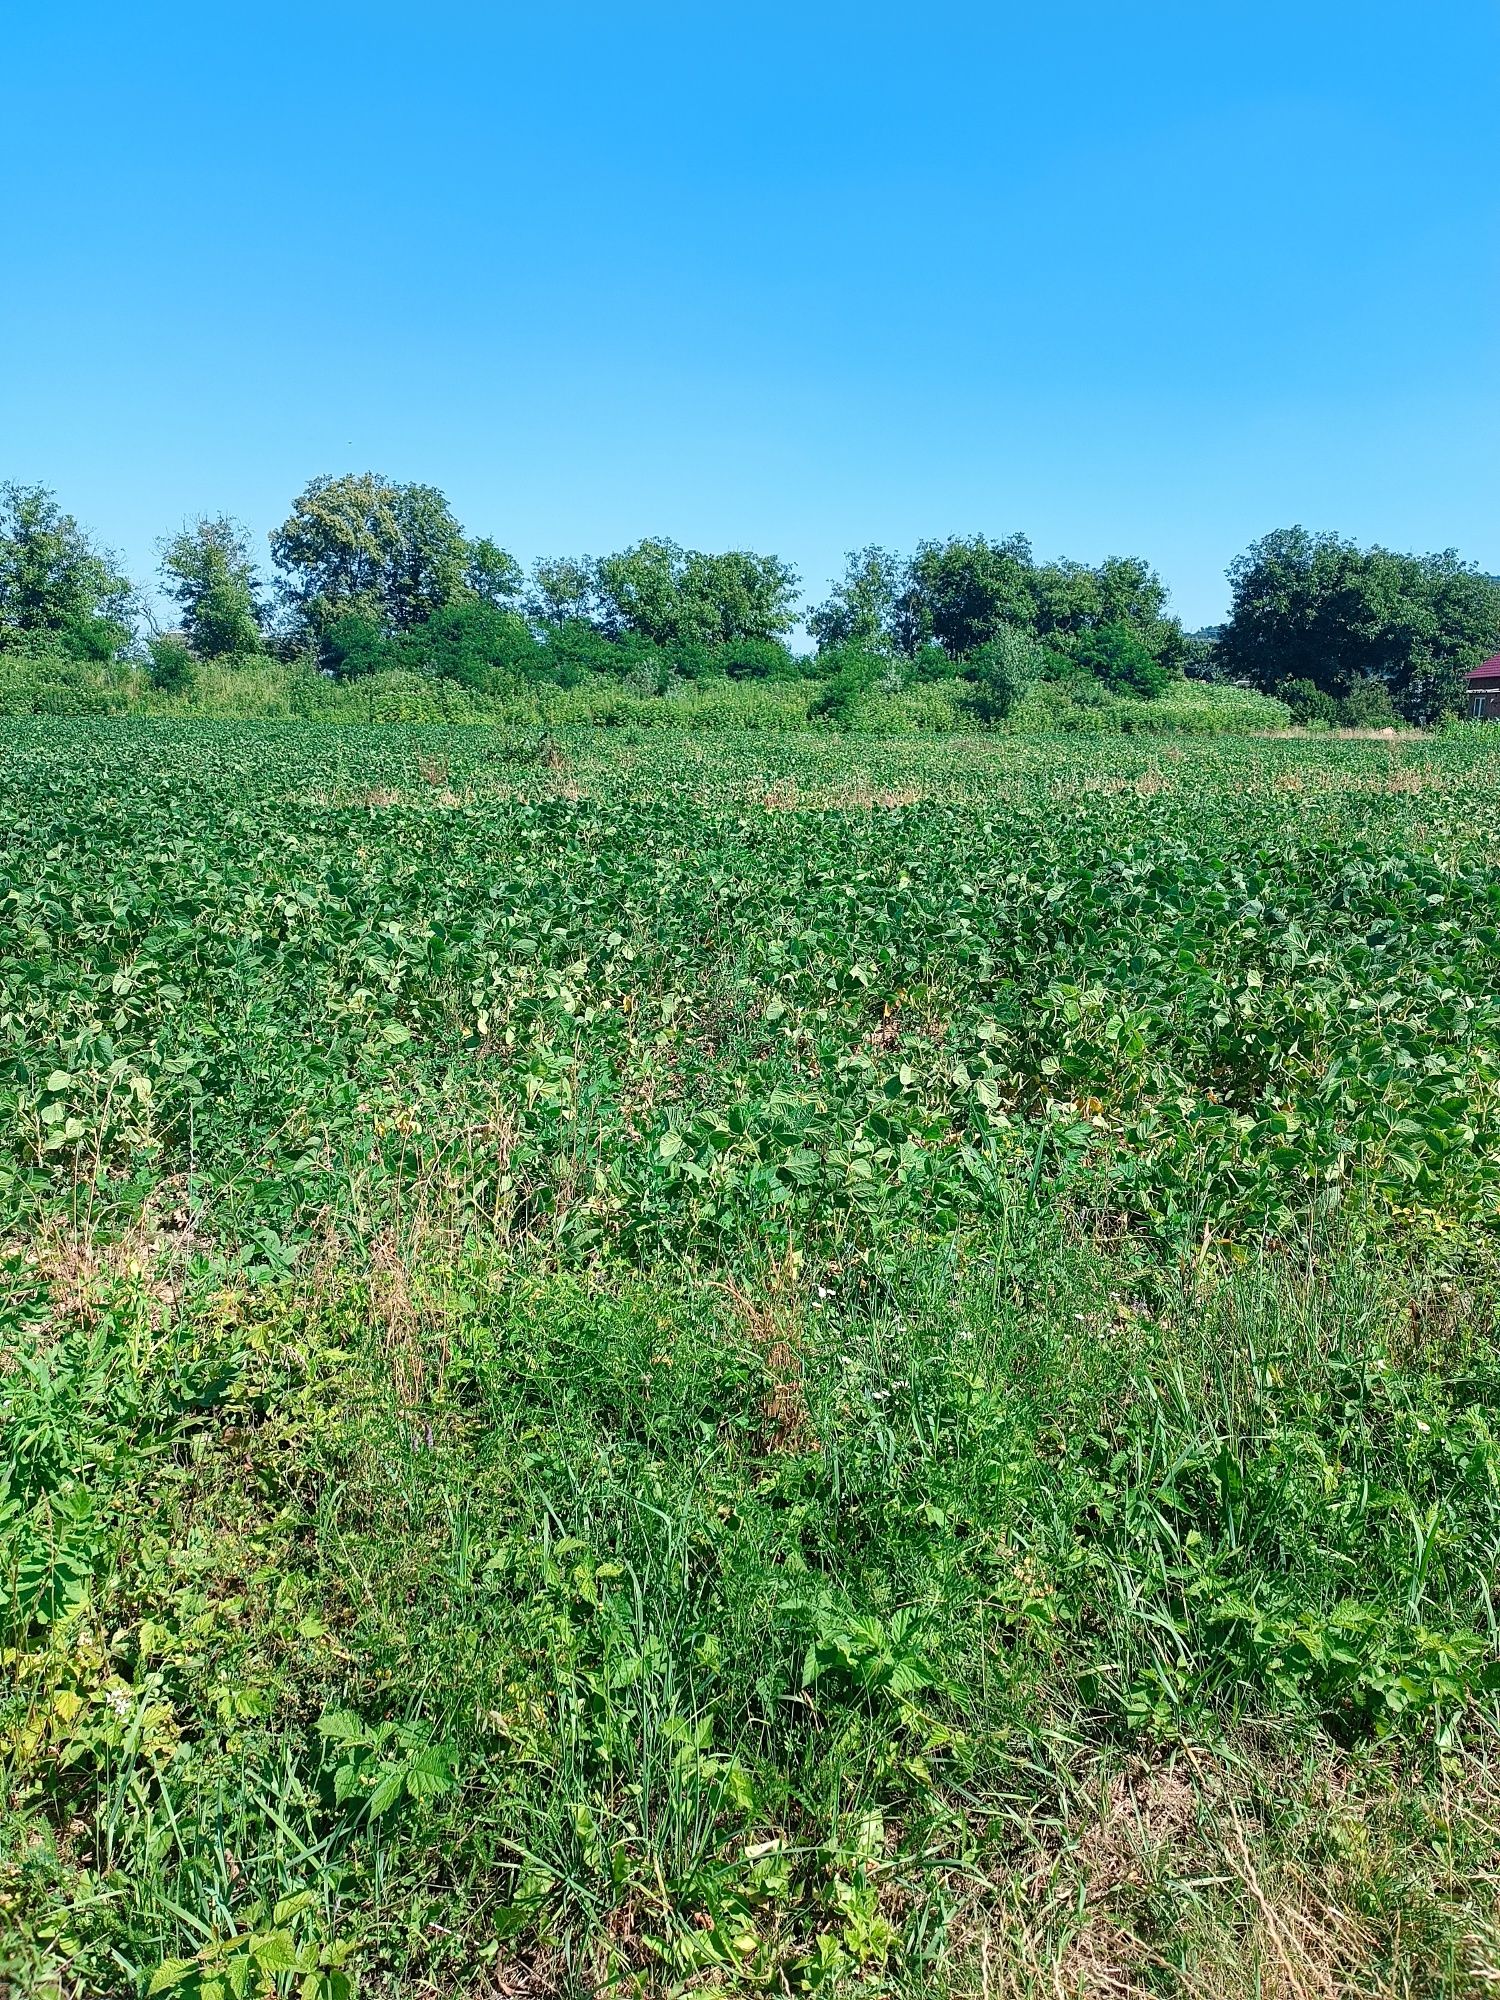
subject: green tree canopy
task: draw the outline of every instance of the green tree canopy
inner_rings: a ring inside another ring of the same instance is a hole
[[[829,598],[808,615],[807,625],[821,652],[851,645],[867,653],[887,652],[893,643],[897,608],[903,582],[903,566],[898,556],[871,544],[860,550],[848,552],[844,577],[832,587]]]
[[[536,623],[547,626],[594,625],[595,619],[594,567],[587,558],[541,558],[533,565],[526,597],[526,609]]]
[[[489,537],[481,537],[469,543],[464,578],[467,589],[484,604],[496,609],[512,609],[517,606],[524,586],[524,574],[518,561]]]
[[[1273,532],[1256,542],[1230,566],[1233,612],[1218,641],[1219,660],[1228,674],[1271,693],[1288,681],[1302,683],[1340,702],[1358,690],[1368,703],[1367,683],[1381,683],[1399,715],[1423,723],[1459,708],[1465,672],[1500,645],[1500,585],[1449,551],[1421,556],[1360,545],[1331,533],[1313,533],[1299,526]]]
[[[110,553],[96,546],[74,518],[61,510],[53,494],[44,487],[6,483],[0,486],[0,644],[41,643],[73,658],[105,660],[116,656],[130,640],[134,609],[133,590]]]
[[[262,635],[258,576],[246,530],[227,516],[199,517],[161,545],[161,571],[165,590],[181,608],[184,631],[195,655],[203,659],[249,655],[260,651]]]
[[[1150,565],[1137,557],[1111,557],[1095,567],[1068,560],[1039,565],[1025,535],[1015,534],[997,542],[980,535],[922,542],[906,568],[891,621],[892,634],[903,651],[914,652],[924,643],[938,643],[952,659],[967,660],[1008,633],[1027,633],[1059,652],[1075,656],[1089,636],[1115,626],[1125,626],[1168,674],[1179,671],[1187,648],[1179,622],[1167,613],[1167,589]]]
[[[923,641],[936,640],[953,658],[965,658],[1000,635],[1003,627],[1034,631],[1036,620],[1032,581],[1034,566],[1030,543],[1024,535],[1016,534],[995,542],[981,535],[922,541],[908,565],[896,618],[896,636],[904,651],[913,652]]]
[[[283,595],[297,624],[317,637],[336,620],[355,614],[374,620],[379,628],[396,634],[410,629],[469,589],[470,547],[442,492],[430,485],[394,483],[375,473],[313,478],[294,503],[290,517],[271,536],[272,557],[282,576]],[[503,570],[502,553],[491,544],[475,575],[490,589]]]
[[[1162,693],[1170,677],[1168,668],[1153,654],[1137,626],[1123,620],[1114,620],[1084,635],[1078,645],[1076,657],[1114,692],[1150,699]]]
[[[596,619],[610,636],[632,631],[665,648],[680,644],[722,645],[741,640],[774,640],[787,633],[796,621],[797,572],[777,557],[736,550],[717,554],[683,549],[669,540],[649,538],[593,564],[592,583]]]
[[[1031,688],[1046,673],[1047,649],[1031,634],[1015,626],[1005,626],[972,656],[973,686],[969,699],[970,710],[984,723],[1006,719]]]

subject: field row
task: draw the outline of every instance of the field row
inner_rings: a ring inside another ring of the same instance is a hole
[[[545,1227],[578,1248],[719,1252],[775,1232],[863,1242],[895,1223],[941,1230],[979,1214],[1017,1167],[1127,1228],[1254,1237],[1336,1209],[1381,1227],[1440,1231],[1492,1211],[1500,1046],[1500,895],[1485,835],[1495,764],[1486,747],[1265,744],[1156,756],[981,745],[893,747],[854,773],[813,743],[768,760],[765,748],[628,747],[611,764],[590,744],[455,734],[14,725],[0,783],[0,1090],[6,1101],[5,1180],[13,1199],[96,1218],[162,1191],[225,1234],[293,1244],[321,1217],[378,1217],[403,1188],[464,1206],[510,1237]]]

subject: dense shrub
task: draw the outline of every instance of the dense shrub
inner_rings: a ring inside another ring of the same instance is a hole
[[[153,687],[163,692],[174,693],[185,692],[193,682],[195,670],[194,654],[185,637],[179,633],[165,633],[153,637],[148,645],[149,676]]]
[[[817,667],[823,677],[821,686],[814,696],[809,711],[813,717],[841,726],[850,722],[862,698],[878,689],[894,694],[901,685],[900,671],[887,654],[875,652],[853,643],[831,649],[818,657]]]
[[[1394,726],[1399,721],[1390,689],[1384,682],[1365,675],[1354,680],[1340,704],[1340,719],[1346,726],[1382,728]]]
[[[945,680],[910,681],[893,692],[876,685],[854,703],[846,726],[864,733],[896,736],[930,734],[948,734],[972,725],[968,703],[971,693],[970,685],[951,675]]]
[[[535,678],[541,651],[526,622],[518,613],[472,596],[441,608],[396,646],[397,662],[405,670],[443,677],[474,691],[484,691],[517,679]]]
[[[800,677],[801,670],[797,661],[783,641],[767,639],[743,638],[728,642],[711,655],[718,669],[733,679],[746,680],[789,679]]]
[[[388,669],[393,664],[394,644],[383,632],[376,618],[370,612],[348,612],[329,621],[320,634],[319,658],[322,665],[337,678],[351,679]]]
[[[1396,726],[1400,720],[1387,683],[1370,677],[1357,678],[1344,696],[1335,696],[1310,678],[1302,677],[1281,682],[1277,691],[1298,724],[1319,728],[1387,728]]]
[[[1032,635],[1017,627],[1006,626],[974,654],[969,666],[973,685],[969,697],[970,712],[983,723],[1004,721],[1043,673],[1046,651]]]
[[[478,719],[465,689],[453,682],[406,671],[380,673],[364,683],[360,690],[367,702],[368,719],[373,722],[451,722]]]
[[[121,715],[142,704],[143,678],[133,668],[110,661],[89,660],[43,651],[0,651],[0,715]]]
[[[1123,622],[1114,622],[1086,635],[1078,644],[1077,656],[1112,692],[1133,695],[1142,699],[1153,699],[1163,692],[1172,677],[1168,668],[1150,651],[1137,632]]]
[[[1288,679],[1278,685],[1277,694],[1287,705],[1297,723],[1332,727],[1340,721],[1340,704],[1338,699],[1306,676]]]
[[[794,678],[734,679],[717,672],[695,679],[666,671],[654,649],[639,660],[639,682],[613,674],[575,673],[568,686],[555,680],[496,677],[487,689],[470,689],[454,678],[401,666],[336,678],[307,655],[192,662],[190,679],[169,687],[138,667],[64,659],[52,654],[0,653],[0,714],[118,714],[139,712],[237,718],[300,718],[320,721],[567,725],[646,728],[787,730],[815,726],[883,734],[945,734],[974,725],[974,683],[949,672],[945,679],[914,678],[889,659],[851,651],[831,679]],[[1016,734],[1223,732],[1284,728],[1294,719],[1286,704],[1247,690],[1179,681],[1152,702],[1110,694],[1085,670],[1065,664],[1062,675],[1034,682],[1000,726]]]

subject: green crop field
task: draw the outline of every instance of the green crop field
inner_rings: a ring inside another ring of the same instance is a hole
[[[1499,1976],[1500,1158],[1500,731],[1398,741],[904,737],[202,722],[133,718],[0,721],[0,1991],[78,1996],[666,1994],[1428,1995],[1489,1991]]]

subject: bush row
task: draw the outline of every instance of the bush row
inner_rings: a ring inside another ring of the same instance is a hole
[[[953,676],[899,685],[873,681],[830,699],[830,683],[807,679],[672,679],[661,692],[648,692],[611,676],[587,674],[570,686],[517,683],[485,693],[443,676],[402,667],[338,681],[302,662],[201,663],[189,684],[164,690],[137,666],[0,653],[0,715],[114,715],[138,713],[370,723],[536,724],[550,726],[800,730],[811,727],[891,735],[949,733],[986,725],[971,683]],[[1285,727],[1292,718],[1283,703],[1247,690],[1179,680],[1151,701],[1073,682],[1040,682],[1025,691],[1002,726],[1020,733],[1217,733]]]

